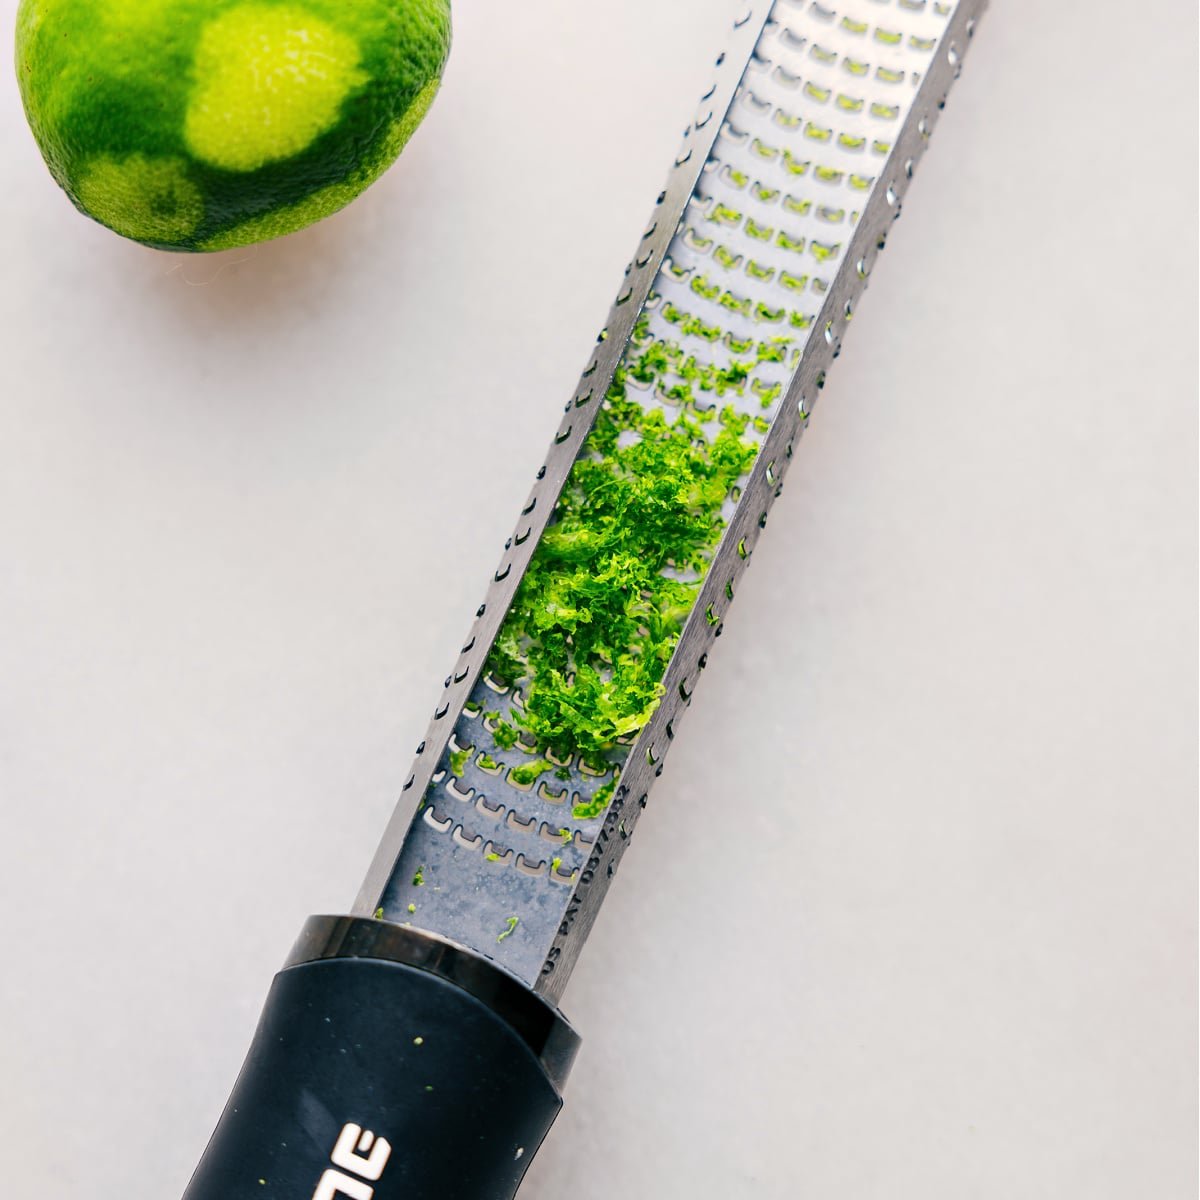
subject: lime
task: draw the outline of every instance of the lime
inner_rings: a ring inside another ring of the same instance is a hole
[[[123,236],[166,250],[213,250],[239,246],[289,233],[338,210],[368,186],[394,161],[433,101],[450,44],[450,0],[21,0],[17,20],[16,63],[25,112],[50,171],[80,210]]]

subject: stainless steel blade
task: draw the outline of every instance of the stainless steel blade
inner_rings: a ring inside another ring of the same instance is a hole
[[[355,913],[411,923],[488,955],[551,999],[559,998],[688,704],[841,340],[972,37],[987,0],[774,0],[760,0],[742,14],[684,141],[594,353],[566,412],[437,707],[414,767],[356,902]],[[700,568],[677,573],[697,586],[662,680],[662,697],[649,720],[597,754],[551,754],[521,727],[528,679],[500,679],[494,669],[494,645],[577,461],[597,453],[587,440],[598,414],[614,397],[673,419],[684,409],[704,422],[725,405],[750,421],[743,436],[758,446],[752,467],[725,499],[721,540]]]

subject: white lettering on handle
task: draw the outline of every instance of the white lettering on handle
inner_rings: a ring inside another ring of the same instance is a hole
[[[347,1123],[340,1132],[330,1156],[334,1167],[325,1170],[313,1194],[312,1200],[335,1200],[339,1195],[354,1200],[373,1200],[374,1190],[371,1184],[379,1180],[390,1156],[391,1146],[387,1140],[353,1123]]]
[[[351,1178],[339,1171],[332,1169],[327,1169],[322,1176],[313,1195],[313,1200],[334,1200],[339,1196],[348,1197],[352,1200],[372,1200],[374,1189],[369,1183],[359,1179]]]
[[[372,1182],[379,1180],[391,1153],[390,1143],[382,1137],[377,1139],[374,1133],[350,1122],[343,1129],[331,1154],[331,1160],[334,1165]],[[359,1152],[368,1156],[362,1158]]]

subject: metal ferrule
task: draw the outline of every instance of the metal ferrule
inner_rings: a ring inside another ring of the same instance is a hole
[[[464,946],[425,931],[376,919],[350,916],[318,915],[308,918],[285,963],[285,969],[326,959],[361,958],[392,962],[420,969],[458,986],[485,1005],[510,1026],[532,1052],[557,1090],[561,1091],[576,1056],[581,1040],[560,1012],[508,971]]]

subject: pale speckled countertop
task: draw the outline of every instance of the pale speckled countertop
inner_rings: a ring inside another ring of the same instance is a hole
[[[1176,0],[1009,0],[993,5],[854,326],[641,831],[565,1000],[586,1041],[562,1115],[521,1199],[948,1200],[1186,1200],[1195,1195],[1196,535],[1196,13]],[[1,71],[0,319],[0,912],[0,1138],[7,1194],[145,1200],[178,1196],[227,1094],[271,977],[306,913],[345,909],[566,394],[574,384],[733,9],[722,1],[636,0],[583,5],[456,0],[457,41],[443,94],[399,166],[351,210],[292,239],[217,259],[175,259],[124,243],[73,214],[46,174],[21,119],[10,71]],[[676,834],[670,814],[686,805],[710,818]],[[15,0],[0,0],[6,62]]]

